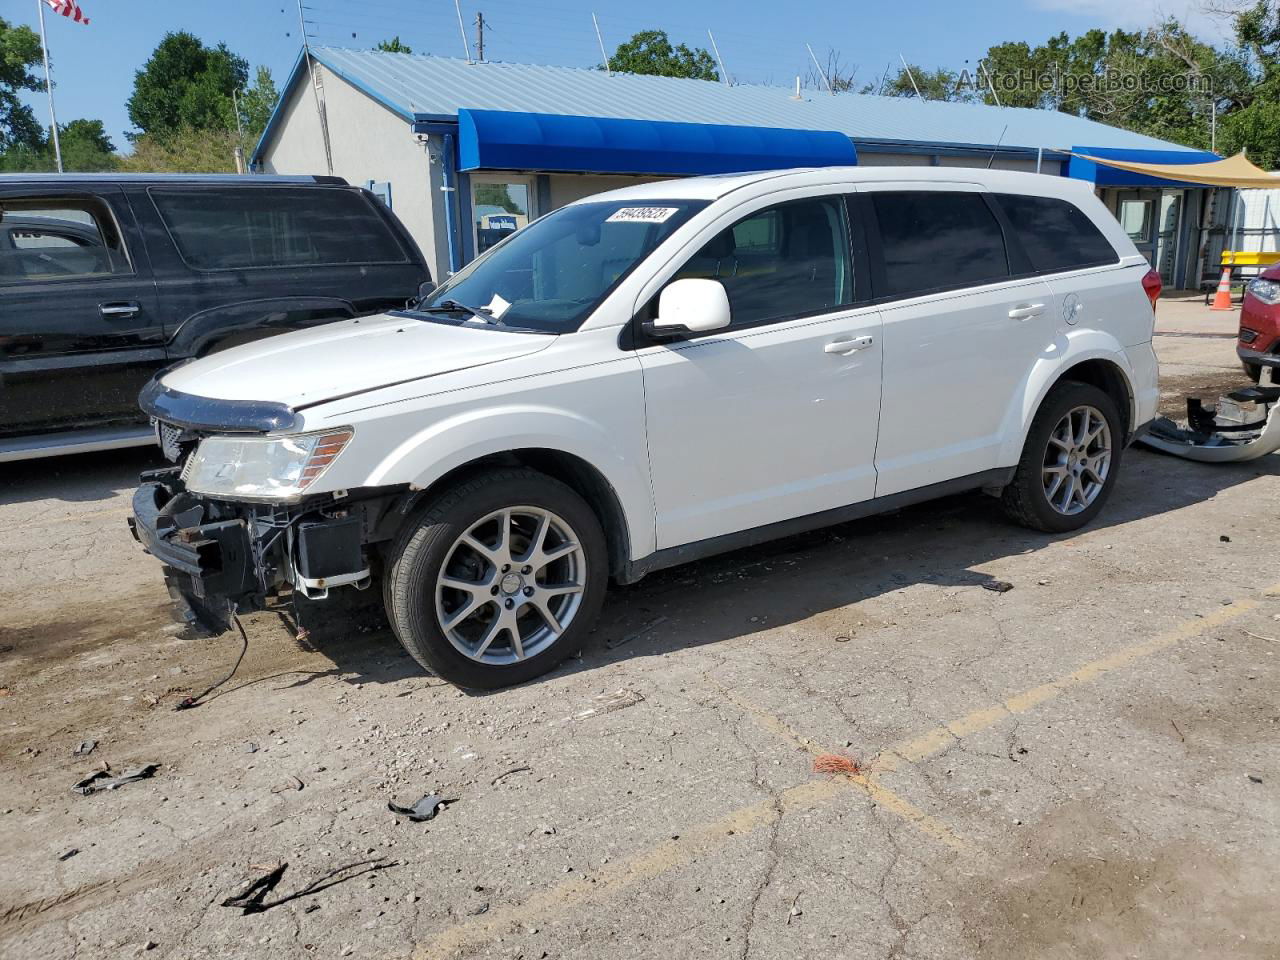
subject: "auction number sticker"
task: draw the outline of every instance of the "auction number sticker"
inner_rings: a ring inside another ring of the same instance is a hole
[[[641,207],[627,207],[621,208],[607,218],[606,222],[623,222],[662,223],[678,212],[679,208],[643,206]]]

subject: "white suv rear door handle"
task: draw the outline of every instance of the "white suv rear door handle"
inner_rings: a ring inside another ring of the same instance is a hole
[[[1041,315],[1044,307],[1044,303],[1027,303],[1025,304],[1019,304],[1009,310],[1008,315],[1010,319],[1024,320]]]
[[[862,336],[858,337],[842,339],[829,342],[824,346],[824,351],[829,354],[847,355],[871,346],[874,342],[872,336]]]

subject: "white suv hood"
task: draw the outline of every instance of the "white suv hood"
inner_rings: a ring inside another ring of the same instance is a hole
[[[500,329],[459,326],[413,318],[381,315],[323,325],[312,329],[275,336],[213,354],[177,368],[163,377],[163,386],[188,394],[216,399],[278,402],[294,409],[391,385],[525,356],[540,351],[557,338],[551,335],[508,332]]]

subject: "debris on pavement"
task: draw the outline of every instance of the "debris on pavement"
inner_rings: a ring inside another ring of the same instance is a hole
[[[65,862],[76,855],[81,851],[77,848],[71,848],[58,856],[57,860]]]
[[[264,898],[272,891],[282,878],[288,866],[288,862],[281,862],[263,874],[249,881],[237,892],[220,902],[222,906],[240,908],[246,914],[260,912],[268,908],[263,905]]]
[[[159,764],[150,763],[126,772],[118,776],[112,776],[109,770],[100,770],[74,784],[71,790],[85,796],[102,791],[114,790],[122,786],[151,777],[159,768]]]
[[[400,861],[387,861],[383,858],[375,858],[344,865],[328,871],[295,892],[269,902],[264,899],[279,883],[288,866],[287,862],[280,863],[264,874],[248,882],[236,893],[221,902],[222,906],[242,909],[242,915],[260,913],[296,899],[316,893],[364,875],[400,865]],[[304,912],[311,912],[315,905],[309,905]]]
[[[1263,782],[1262,778],[1253,774],[1249,774],[1248,779],[1252,782],[1256,784],[1262,784]]]
[[[492,780],[491,785],[495,786],[506,777],[521,772],[529,772],[532,768],[528,766],[519,766],[509,769],[499,774]]]
[[[643,637],[668,620],[667,616],[659,616],[648,623],[638,630],[630,634],[617,639],[611,639],[606,641],[605,645],[607,649],[613,649],[639,639]]]
[[[388,802],[388,809],[397,814],[405,816],[413,822],[425,822],[433,819],[442,807],[457,801],[451,800],[446,800],[435,794],[427,794],[410,807],[399,806],[393,802]]]
[[[793,899],[786,918],[786,925],[790,925],[793,920],[803,915],[803,910],[798,907],[798,902],[802,894],[798,892]]]
[[[292,791],[300,791],[304,788],[304,784],[297,776],[289,776],[283,781],[271,787],[270,792],[275,794]]]
[[[611,693],[601,694],[591,699],[592,706],[566,719],[582,720],[612,712],[641,703],[645,698],[637,692],[624,688]]]
[[[993,579],[981,581],[980,585],[986,590],[999,593],[1005,593],[1014,589],[1014,585],[1010,582]]]
[[[1219,536],[1219,541],[1225,543],[1231,543],[1231,537],[1225,534]]]
[[[72,756],[85,756],[93,752],[97,745],[97,740],[88,739],[80,742],[72,751]]]
[[[845,754],[821,754],[814,758],[813,771],[818,773],[841,774],[855,776],[863,773],[865,769],[859,761]]]
[[[1273,381],[1237,390],[1220,397],[1215,407],[1205,407],[1200,398],[1187,398],[1187,420],[1181,424],[1164,417],[1157,418],[1139,441],[1150,448],[1189,460],[1212,463],[1245,462],[1280,450],[1280,388]]]

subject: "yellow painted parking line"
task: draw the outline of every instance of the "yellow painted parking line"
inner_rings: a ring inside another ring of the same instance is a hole
[[[1243,598],[1208,614],[1185,621],[1169,631],[1086,664],[1067,675],[1010,697],[1001,703],[984,707],[892,746],[878,757],[874,767],[885,771],[899,768],[901,761],[916,763],[942,752],[960,739],[991,728],[1013,715],[1024,713],[1059,696],[1065,692],[1232,620],[1258,607],[1258,601]],[[1280,595],[1280,583],[1262,592],[1267,595]]]
[[[675,839],[662,842],[602,867],[593,873],[568,880],[535,894],[520,903],[490,911],[478,918],[451,927],[434,940],[419,946],[413,954],[414,960],[443,960],[470,946],[481,944],[514,927],[566,912],[568,908],[601,901],[630,887],[692,862],[698,855],[722,847],[734,836],[746,835],[773,822],[787,812],[810,809],[843,792],[843,786],[835,780],[807,781],[780,792],[775,800],[771,798],[732,811],[717,819],[701,825]]]
[[[568,912],[573,907],[600,900],[693,861],[698,855],[724,846],[732,836],[745,835],[772,823],[790,811],[810,809],[841,794],[850,783],[864,790],[877,804],[960,853],[970,846],[950,828],[879,783],[878,775],[935,755],[959,739],[988,729],[1016,714],[1025,713],[1075,687],[1115,671],[1138,660],[1235,619],[1259,606],[1258,600],[1241,599],[1201,617],[1193,618],[1158,636],[1089,663],[1067,675],[979,709],[894,746],[877,757],[871,773],[811,781],[783,790],[774,798],[744,806],[683,833],[678,839],[663,841],[585,875],[568,880],[510,907],[501,907],[475,919],[448,928],[439,937],[415,949],[414,960],[431,960],[455,956],[464,948],[482,944],[517,925]],[[813,755],[822,751],[794,730],[788,724],[719,684],[714,684],[761,726]],[[1266,596],[1280,595],[1279,584],[1262,591]]]
[[[930,837],[959,852],[971,849],[969,844],[948,825],[926,813],[879,782],[874,774],[838,775],[833,776],[832,782],[849,784],[862,790],[886,810],[898,816]],[[714,680],[707,678],[726,698],[741,708],[757,725],[815,756],[833,752],[818,746],[810,739],[799,734],[783,720],[742,697],[738,692]]]

